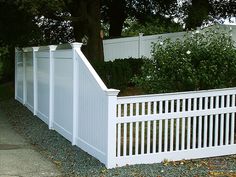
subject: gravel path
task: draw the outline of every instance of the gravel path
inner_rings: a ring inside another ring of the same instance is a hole
[[[236,177],[236,155],[227,156],[221,157],[187,161],[171,162],[165,162],[157,164],[141,165],[136,165],[107,170],[104,165],[97,160],[80,149],[71,145],[71,143],[54,131],[48,129],[47,125],[33,115],[30,111],[15,100],[11,99],[0,103],[0,107],[7,116],[16,130],[38,149],[40,153],[44,155],[55,163],[61,170],[64,176],[89,176],[87,177],[96,176],[125,176],[123,177],[132,176],[156,176],[170,177],[177,176],[196,176],[194,177],[203,176],[207,176]]]

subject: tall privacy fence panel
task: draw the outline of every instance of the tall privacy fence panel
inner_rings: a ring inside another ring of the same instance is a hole
[[[98,159],[109,167],[113,159],[109,154],[115,154],[115,142],[114,135],[115,125],[113,117],[115,117],[117,95],[120,90],[108,89],[97,74],[80,50],[81,43],[74,43],[55,46],[47,46],[18,49],[16,49],[15,88],[15,98],[23,104],[38,117],[48,125],[50,129],[54,129],[71,142],[84,150]],[[109,147],[114,145],[114,147]],[[114,151],[113,153],[109,151]]]
[[[143,33],[140,33],[139,36],[113,39],[109,39],[103,40],[104,55],[105,61],[112,61],[116,59],[129,58],[129,57],[136,58],[140,58],[144,56],[145,57],[150,58],[152,54],[152,47],[153,43],[160,42],[167,38],[168,38],[174,41],[177,39],[182,39],[185,34],[186,36],[187,32],[176,32],[174,33],[170,33],[154,35],[150,35],[144,36]],[[204,30],[206,30],[210,28],[219,28],[223,31],[228,31],[231,29],[232,38],[235,42],[236,40],[236,26],[234,25],[213,25],[213,26],[205,28]]]
[[[232,154],[236,154],[235,122],[236,104],[236,88],[230,88],[191,92],[133,96],[129,97],[117,97],[119,90],[111,89],[107,88],[81,51],[81,43],[73,43],[54,46],[31,47],[20,49],[16,49],[15,88],[15,98],[24,105],[35,115],[47,124],[49,128],[55,130],[67,139],[105,164],[107,168],[111,168],[128,164],[135,164],[160,162],[166,159],[171,160],[191,159]]]

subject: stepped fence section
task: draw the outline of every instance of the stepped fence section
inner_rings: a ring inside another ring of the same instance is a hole
[[[212,90],[177,93],[172,93],[152,95],[145,95],[126,97],[117,97],[119,90],[111,89],[107,88],[81,51],[81,43],[68,44],[34,47],[29,47],[21,49],[16,49],[15,72],[15,99],[23,104],[35,115],[47,124],[49,128],[56,131],[77,146],[90,154],[105,164],[107,168],[111,168],[128,164],[154,163],[162,161],[166,159],[170,160],[193,159],[197,158],[236,154],[235,128],[236,98],[236,88],[216,89]]]

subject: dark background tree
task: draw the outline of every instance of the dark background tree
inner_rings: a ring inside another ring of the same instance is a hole
[[[185,18],[186,29],[190,29],[194,28],[199,27],[204,23],[206,23],[218,21],[222,18],[226,18],[235,17],[236,15],[236,1],[234,0],[224,0],[220,1],[214,0],[190,0],[192,1],[183,3],[182,9],[185,16],[184,18]]]
[[[101,31],[101,21],[108,27],[109,37],[120,37],[124,28],[128,28],[126,20],[131,19],[138,24],[148,28],[150,24],[164,26],[173,25],[173,19],[177,17],[183,18],[187,28],[194,28],[201,25],[209,20],[235,16],[236,2],[233,0],[224,0],[220,1],[212,0],[192,0],[185,3],[180,8],[176,0],[0,0],[0,47],[7,51],[0,58],[0,62],[4,63],[5,78],[13,79],[14,48],[17,46],[45,45],[63,43],[86,40],[86,45],[82,46],[82,50],[89,60],[94,60],[103,61],[103,57]],[[165,27],[163,32],[169,32],[168,27]]]

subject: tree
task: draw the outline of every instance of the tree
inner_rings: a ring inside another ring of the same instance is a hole
[[[101,28],[100,19],[100,1],[98,0],[74,0],[70,1],[64,0],[65,4],[71,15],[71,17],[74,34],[76,41],[82,41],[82,39],[86,39],[87,40],[86,45],[82,48],[85,55],[91,60],[96,60],[103,61],[102,39],[100,35]]]
[[[218,20],[221,18],[229,18],[236,15],[236,2],[233,0],[224,0],[220,1],[214,0],[192,0],[189,2],[185,2],[182,7],[185,17],[186,28],[189,29],[199,27],[205,22],[209,21],[213,21],[213,22]]]
[[[120,37],[123,28],[125,23],[126,18],[132,18],[137,19],[138,23],[145,24],[148,19],[152,18],[162,17],[166,15],[170,16],[175,11],[172,9],[176,7],[177,0],[103,0],[102,3],[102,18],[105,23],[109,24],[110,28],[109,29],[109,37],[113,38],[114,37]],[[162,18],[158,19],[162,21]]]

